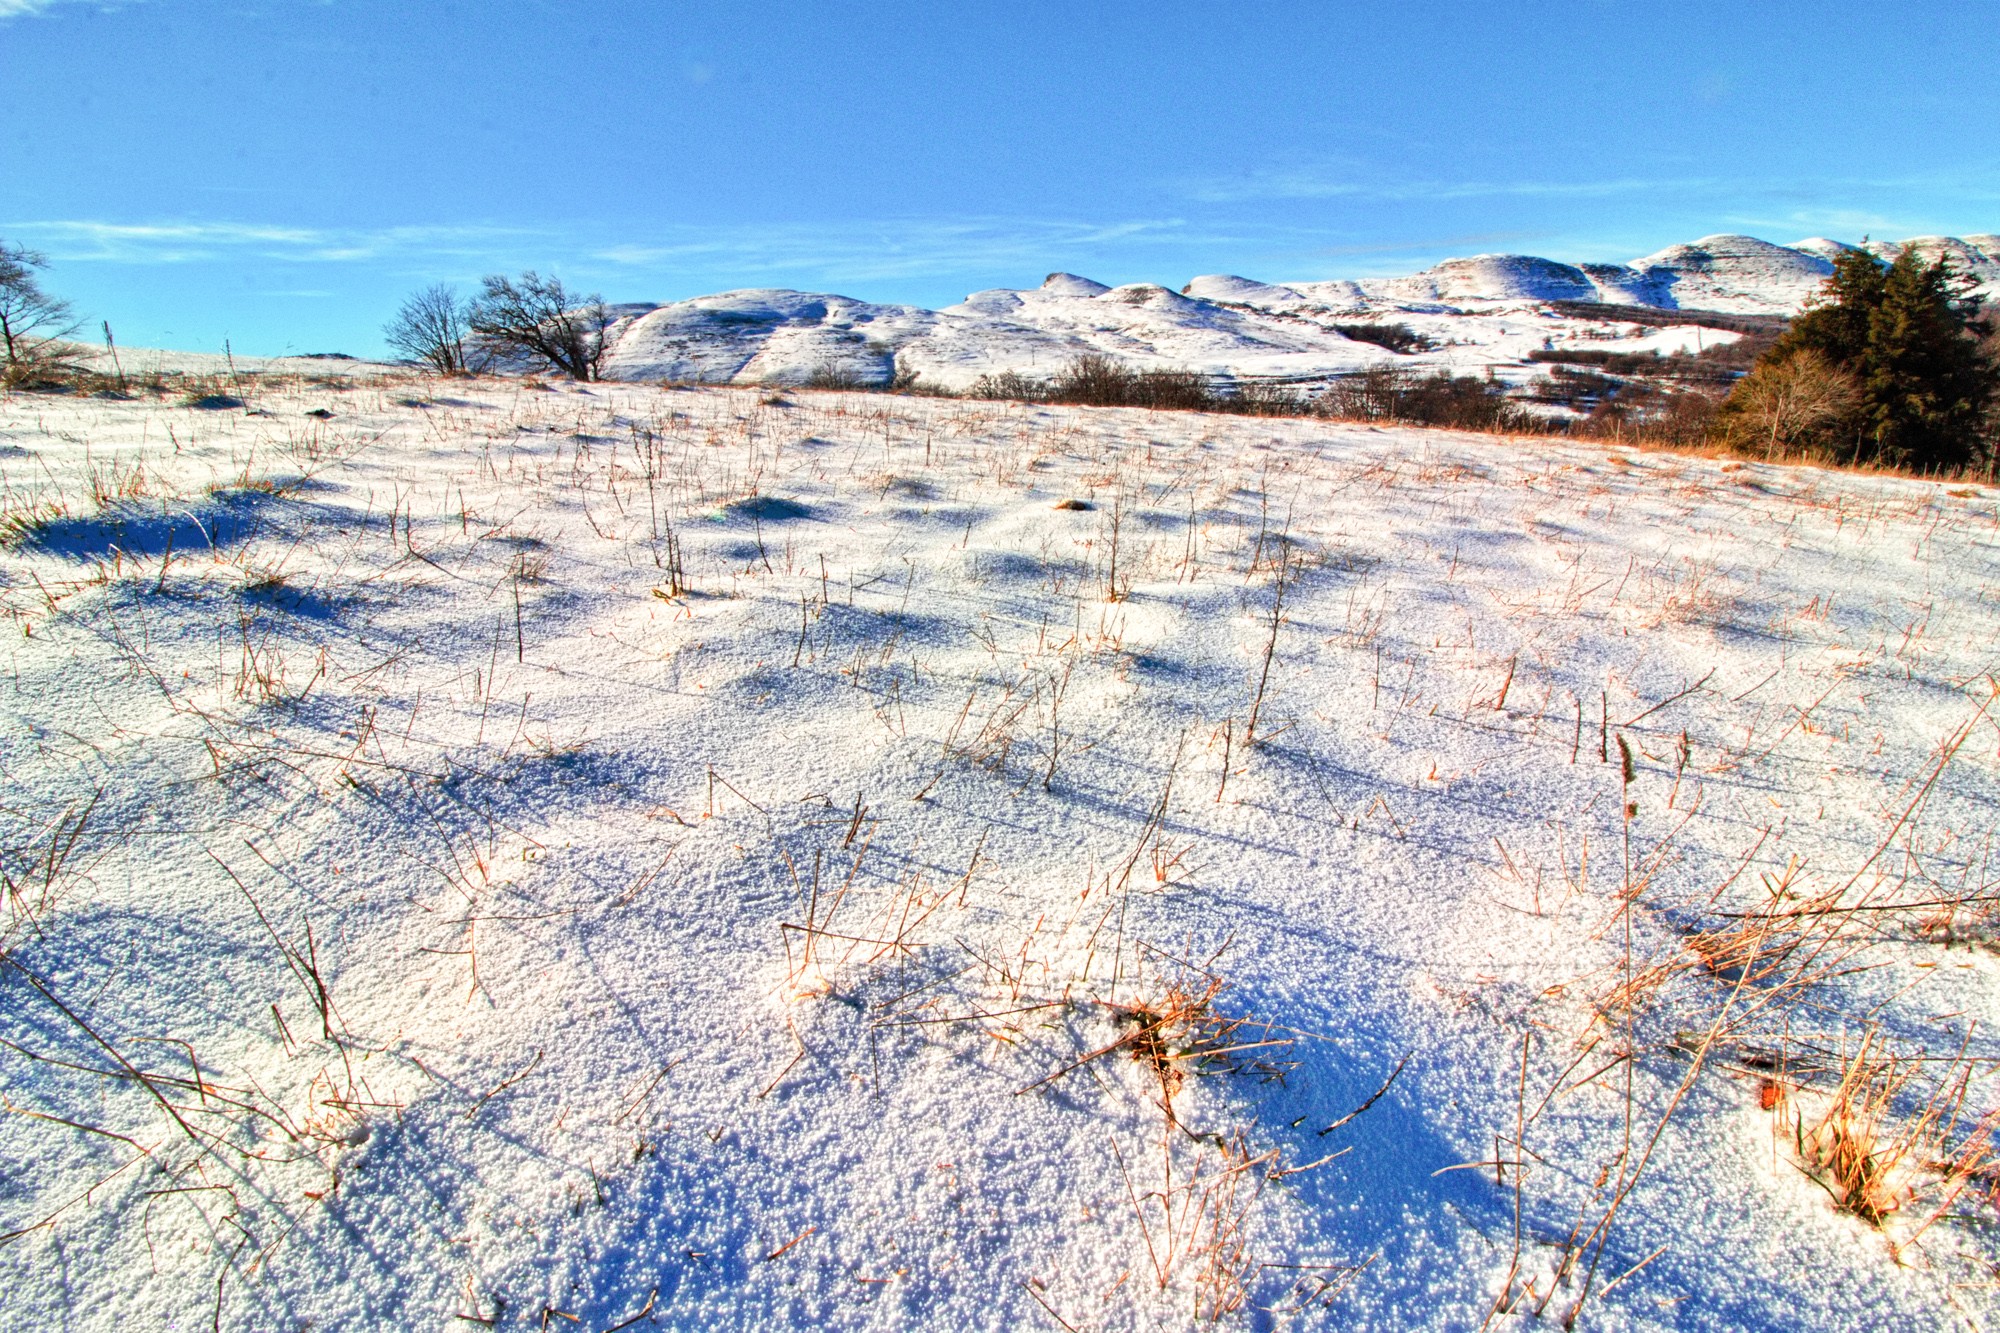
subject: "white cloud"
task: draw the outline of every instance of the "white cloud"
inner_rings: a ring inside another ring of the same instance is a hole
[[[1590,181],[1385,181],[1364,179],[1361,173],[1328,168],[1308,167],[1254,171],[1238,176],[1194,181],[1186,187],[1190,198],[1209,204],[1274,199],[1354,198],[1397,202],[1454,200],[1505,197],[1601,198],[1636,194],[1714,190],[1728,183],[1710,178],[1670,179],[1635,177]]]
[[[1169,217],[1098,222],[1056,218],[976,216],[938,219],[870,219],[825,223],[626,227],[606,222],[572,221],[531,226],[468,225],[331,228],[228,221],[0,220],[0,235],[28,243],[61,264],[173,265],[207,263],[263,272],[269,290],[319,291],[333,281],[315,265],[412,281],[474,281],[480,274],[529,268],[552,271],[583,287],[643,295],[763,285],[854,294],[989,274],[1011,285],[1030,285],[1052,268],[1068,268],[1115,280],[1138,276],[1168,281],[1230,265],[1278,280],[1409,272],[1453,254],[1506,245],[1565,260],[1617,260],[1690,236],[1661,236],[1656,225],[1625,234],[1594,229],[1361,236],[1326,226],[1200,221]],[[1953,229],[1935,218],[1802,206],[1795,200],[1775,200],[1767,211],[1740,197],[1701,209],[1704,231],[1743,231],[1782,243],[1813,232],[1845,239],[1896,237]],[[272,265],[299,271],[299,279],[273,276]]]
[[[993,268],[1041,269],[1065,255],[1170,244],[1241,243],[1241,235],[1203,237],[1180,219],[1131,220],[1103,224],[1036,218],[963,218],[959,219],[858,221],[845,224],[674,229],[648,241],[630,241],[588,250],[589,258],[623,267],[725,269],[752,277],[825,273],[849,282],[926,276]]]
[[[42,13],[62,3],[75,3],[79,0],[0,0],[0,21]],[[125,0],[81,0],[81,2],[94,4],[97,8],[112,9],[121,7]]]
[[[1711,201],[1717,211],[1751,209],[1762,203],[1788,206],[1834,218],[1871,216],[1859,202],[1878,195],[1903,204],[1914,194],[1933,202],[1986,203],[2000,197],[1993,185],[1992,163],[1982,163],[1965,170],[1886,177],[1792,177],[1625,176],[1580,180],[1393,180],[1362,164],[1337,162],[1257,169],[1227,176],[1188,179],[1177,183],[1184,196],[1202,203],[1236,203],[1284,199],[1350,199],[1402,204],[1509,198],[1575,200],[1651,197],[1683,205],[1694,200]]]
[[[226,222],[190,221],[115,223],[92,220],[34,220],[0,223],[0,232],[29,239],[61,261],[160,264],[195,262],[245,255],[290,262],[362,262],[416,254],[477,256],[541,234],[521,229],[489,227],[400,227],[376,229],[332,229]]]
[[[1058,219],[979,217],[939,220],[892,219],[809,225],[743,224],[721,227],[678,226],[625,231],[600,223],[515,227],[484,225],[336,229],[222,221],[111,222],[96,220],[0,220],[0,234],[28,241],[60,262],[159,265],[258,259],[278,263],[394,266],[411,270],[491,271],[526,266],[595,270],[608,281],[621,272],[722,274],[739,283],[858,282],[998,269],[1037,274],[1051,264],[1147,249],[1278,244],[1290,248],[1323,242],[1321,234],[1197,229],[1175,218],[1092,223]]]

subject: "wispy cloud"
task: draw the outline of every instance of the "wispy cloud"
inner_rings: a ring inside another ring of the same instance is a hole
[[[1034,269],[1066,257],[1201,243],[1204,232],[1179,219],[1131,220],[1103,223],[1028,218],[964,218],[943,220],[906,219],[829,225],[740,226],[723,229],[677,228],[652,240],[611,245],[589,251],[591,259],[626,267],[726,269],[752,277],[809,273],[841,276],[850,281],[925,277],[971,270]]]
[[[1180,218],[1142,219],[1097,223],[1041,218],[982,218],[858,220],[841,223],[619,228],[604,222],[552,223],[538,226],[416,225],[369,229],[339,229],[208,220],[113,222],[97,220],[0,220],[0,234],[20,237],[62,262],[167,265],[225,261],[487,270],[538,265],[603,274],[723,274],[739,284],[800,281],[868,282],[1000,269],[1037,270],[1051,264],[1161,249],[1274,242],[1297,248],[1325,238],[1191,227]]]
[[[481,224],[335,228],[227,220],[0,220],[0,235],[27,242],[61,264],[160,267],[209,264],[257,274],[257,290],[299,294],[349,288],[358,282],[470,282],[487,273],[535,267],[615,297],[656,299],[736,287],[793,287],[881,299],[884,290],[936,300],[958,283],[1030,285],[1051,269],[1068,268],[1116,281],[1143,278],[1175,284],[1195,274],[1228,268],[1277,281],[1414,272],[1450,255],[1501,248],[1522,249],[1567,261],[1617,261],[1699,233],[1663,236],[1650,227],[1630,237],[1550,228],[1375,235],[1321,225],[1162,217],[1099,222],[1047,217],[964,216],[786,224],[627,226],[604,220],[566,220],[528,225]],[[1844,240],[1901,238],[1941,229],[1934,218],[1857,207],[1823,208],[1793,197],[1764,208],[1742,198],[1702,209],[1701,232],[1741,231],[1783,243],[1815,232]],[[1994,230],[1974,207],[1962,231]]]
[[[409,226],[375,229],[335,229],[209,221],[118,223],[93,220],[25,220],[0,224],[0,231],[28,239],[61,261],[142,264],[174,264],[246,257],[292,262],[351,263],[419,255],[474,258],[545,235],[536,230],[490,226]]]
[[[1450,236],[1400,240],[1392,243],[1345,244],[1320,246],[1304,253],[1319,257],[1357,257],[1427,253],[1533,240],[1546,236],[1543,232],[1514,230],[1466,233]]]
[[[0,21],[38,14],[55,7],[59,4],[86,3],[105,9],[121,8],[127,0],[0,0]]]
[[[1585,181],[1513,180],[1426,180],[1392,181],[1366,178],[1362,172],[1338,168],[1302,167],[1251,171],[1241,175],[1192,181],[1186,185],[1187,196],[1202,203],[1227,203],[1282,199],[1350,198],[1396,202],[1448,201],[1506,197],[1587,199],[1675,192],[1710,192],[1726,182],[1706,177],[1660,178],[1637,176]]]
[[[1909,215],[1858,208],[1807,208],[1773,213],[1753,212],[1735,214],[1725,220],[1729,227],[1761,234],[1768,233],[1775,239],[1792,240],[1815,235],[1854,242],[1866,237],[1877,239],[1905,239],[1937,228]]]
[[[1675,201],[1702,200],[1725,202],[1739,208],[1754,201],[1810,206],[1824,201],[1829,218],[1870,215],[1856,201],[1876,196],[1905,201],[1910,195],[1978,204],[2000,200],[1993,162],[1958,170],[1869,177],[1748,178],[1694,175],[1626,175],[1596,179],[1402,180],[1384,177],[1379,169],[1364,164],[1336,162],[1253,169],[1234,175],[1191,179],[1179,184],[1184,196],[1199,203],[1232,203],[1288,199],[1350,199],[1402,204],[1497,199],[1581,200],[1656,197]]]

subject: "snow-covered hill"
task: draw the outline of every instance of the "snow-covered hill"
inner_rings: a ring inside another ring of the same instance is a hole
[[[1846,244],[1818,237],[1784,247],[1740,235],[1714,235],[1621,264],[1571,264],[1525,255],[1484,255],[1448,260],[1413,276],[1275,284],[1233,275],[1198,276],[1178,291],[1145,282],[1112,287],[1070,273],[1054,273],[1038,288],[984,290],[941,310],[869,303],[842,296],[764,289],[738,290],[668,304],[621,306],[607,369],[614,379],[727,383],[798,383],[816,379],[879,387],[903,374],[954,391],[996,372],[1046,375],[1082,354],[1106,355],[1139,368],[1187,368],[1221,380],[1310,384],[1384,363],[1526,378],[1530,351],[1582,342],[1609,351],[1628,345],[1660,346],[1661,311],[1705,311],[1758,315],[1792,315],[1819,289]],[[2000,295],[2000,235],[1869,243],[1877,254],[1945,254],[1989,291]],[[1433,342],[1427,351],[1399,355],[1341,330],[1354,323],[1401,323]],[[1549,307],[1570,300],[1633,307],[1631,319],[1586,319]],[[1711,330],[1710,345],[1736,335]]]

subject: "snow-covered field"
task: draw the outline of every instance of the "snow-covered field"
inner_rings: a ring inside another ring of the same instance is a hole
[[[245,411],[24,394],[0,399],[6,671],[1,675],[0,1308],[21,1329],[227,1329],[1303,1326],[1681,1328],[1990,1328],[2000,1247],[1981,1146],[1999,1102],[1989,857],[1999,784],[2000,525],[1992,489],[1417,430],[827,393],[404,378],[254,387]]]

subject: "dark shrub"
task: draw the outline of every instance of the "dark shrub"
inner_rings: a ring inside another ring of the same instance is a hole
[[[1436,346],[1434,340],[1413,330],[1403,323],[1367,323],[1336,323],[1332,327],[1347,338],[1380,346],[1392,352],[1403,354],[1430,350]]]

